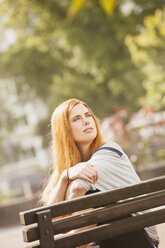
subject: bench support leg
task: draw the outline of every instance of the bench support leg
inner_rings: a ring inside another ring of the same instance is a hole
[[[39,212],[36,213],[38,217],[38,223],[40,234],[40,242],[41,248],[54,248],[54,235],[52,223],[51,210],[47,210]]]

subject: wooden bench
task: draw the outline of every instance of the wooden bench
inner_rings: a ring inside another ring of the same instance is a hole
[[[26,211],[20,213],[20,221],[22,225],[29,225],[23,231],[23,238],[25,242],[32,242],[28,247],[43,248],[67,248],[74,247],[89,243],[93,241],[97,241],[102,240],[122,234],[141,229],[148,226],[159,224],[165,222],[165,176],[160,177],[144,181],[141,183],[128,186],[113,190],[109,190],[105,192],[100,192],[82,197],[77,198],[69,201],[64,201],[50,206],[33,209]],[[93,224],[100,224],[88,230],[80,231],[74,234],[67,234],[68,231],[87,226]],[[89,209],[89,211],[85,213],[80,213],[77,215],[69,216],[58,219],[57,217],[83,210],[86,210]],[[143,213],[140,215],[132,216],[131,214],[148,209],[152,209],[152,212]],[[59,237],[60,232],[64,234]],[[32,241],[38,241],[37,244]],[[116,218],[120,218],[117,221]],[[56,218],[55,220],[51,219]]]

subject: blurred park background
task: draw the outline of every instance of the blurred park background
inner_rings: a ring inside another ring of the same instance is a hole
[[[145,178],[159,175],[165,171],[165,0],[159,0],[38,0],[34,1],[22,0],[0,0],[0,109],[1,113],[0,122],[0,208],[1,228],[20,223],[16,212],[36,206],[38,195],[51,164],[50,145],[51,141],[50,130],[50,117],[55,107],[63,101],[70,98],[78,98],[86,102],[92,109],[100,121],[104,136],[119,143],[128,155],[136,169],[145,171]],[[148,173],[150,167],[155,171],[152,175]]]

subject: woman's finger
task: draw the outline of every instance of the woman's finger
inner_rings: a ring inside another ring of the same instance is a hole
[[[87,176],[82,174],[81,177],[83,179],[89,182],[90,183],[94,184],[96,182],[94,181]]]
[[[83,171],[82,170],[81,174],[86,176],[92,180],[94,180],[95,176],[95,174],[91,171],[87,169]]]
[[[96,175],[91,173],[88,171],[84,171],[81,175],[81,177],[84,176],[88,178],[89,178],[91,183],[95,183],[97,180],[97,176]],[[83,177],[83,179],[84,179],[84,178]]]
[[[88,166],[87,169],[88,167],[88,172],[89,170],[91,174],[92,172],[92,175],[96,177],[96,181],[98,178],[98,173],[96,169],[94,167]]]
[[[91,176],[89,177],[93,177],[91,178],[96,181],[98,179],[98,175],[97,171],[94,171],[89,168],[88,169],[86,172]]]

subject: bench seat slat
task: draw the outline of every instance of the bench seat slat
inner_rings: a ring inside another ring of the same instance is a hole
[[[165,205],[165,190],[159,192],[148,195],[143,196],[136,199],[131,199],[124,202],[117,203],[117,204],[105,207],[101,209],[95,210],[91,212],[76,216],[69,216],[71,217],[61,219],[54,222],[53,223],[54,234],[63,233],[70,230],[97,223],[102,222],[102,223],[108,220],[110,221],[111,220],[120,217],[128,215],[134,212],[142,211],[151,208],[156,208],[154,207]],[[26,228],[23,232],[24,241],[27,242],[31,242],[39,239],[39,232],[38,227],[33,227],[35,228]]]
[[[51,209],[52,217],[55,217],[63,215],[84,209],[95,207],[100,207],[103,205],[109,204],[115,202],[131,197],[134,197],[139,195],[157,191],[165,189],[165,176],[161,176],[163,177],[160,177],[144,181],[141,183],[136,184],[121,188],[104,192],[100,192],[93,195],[86,196],[68,201],[64,201],[50,206],[39,208],[23,212],[20,213],[20,223],[24,225],[32,224],[36,222],[37,222],[36,213],[36,212]]]

